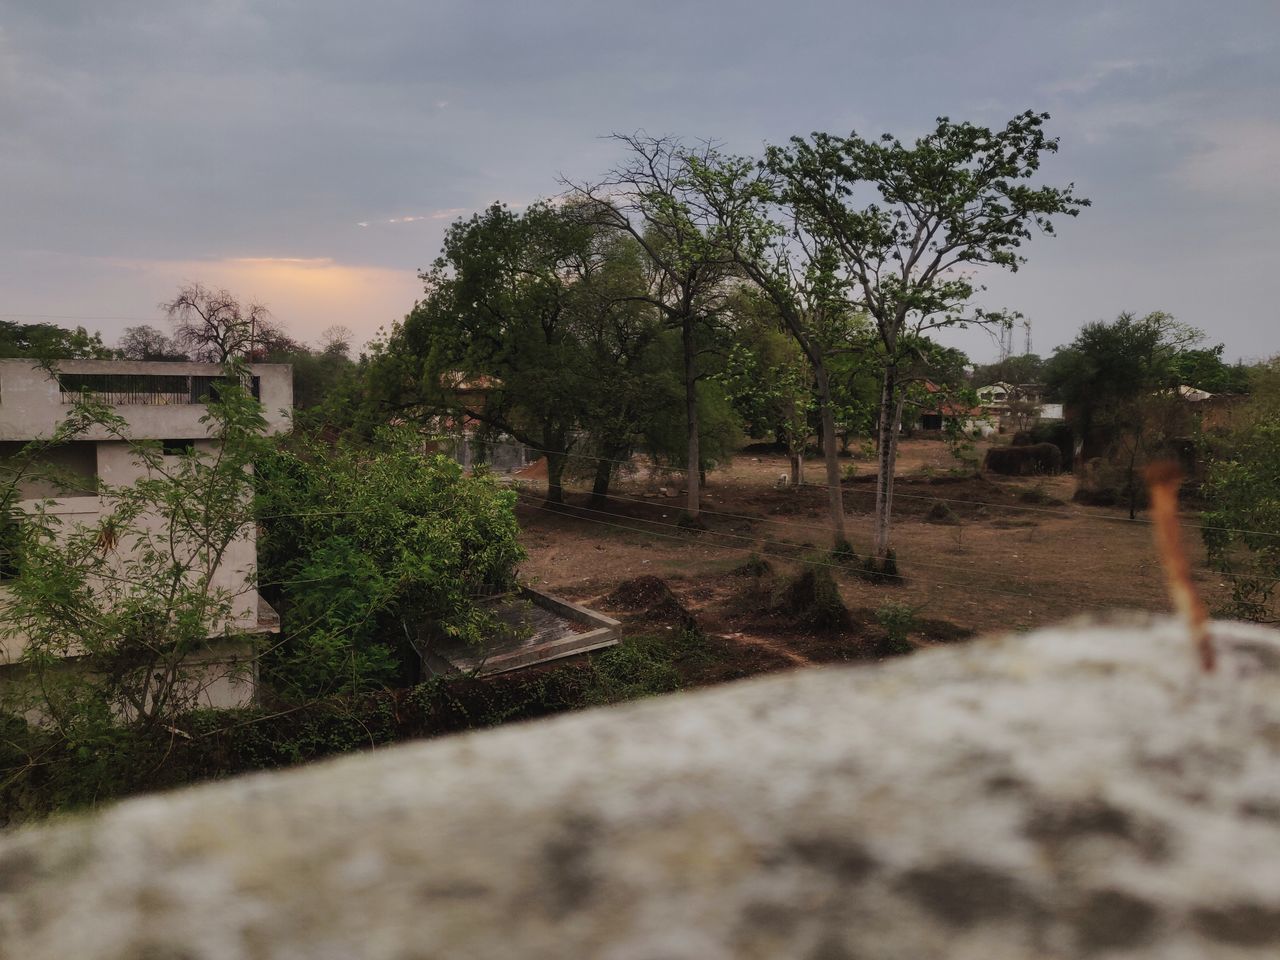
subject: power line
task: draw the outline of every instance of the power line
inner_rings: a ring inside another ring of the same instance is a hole
[[[121,315],[102,315],[98,316],[64,315],[33,313],[0,313],[0,318],[21,319],[68,320],[87,322],[114,321],[129,321],[164,324],[169,323],[171,318],[162,318]]]
[[[1114,517],[1082,513],[1066,513],[1050,508],[1016,504],[1004,504],[991,501],[951,498],[902,493],[897,489],[895,482],[894,498],[910,499],[985,506],[1001,509],[1049,514],[1060,519],[1076,519],[1094,522],[1130,524],[1134,523],[1150,525],[1155,521],[1145,518]],[[518,445],[536,453],[594,461],[602,461],[620,465],[634,467],[634,460],[622,460],[589,454],[545,450],[516,440],[506,441],[483,440],[467,438],[465,442],[478,444],[507,446]],[[1272,537],[1280,537],[1280,532],[1235,528],[1185,522],[1183,526],[1194,529]],[[828,490],[828,485],[801,481],[798,486],[824,490]],[[860,494],[861,490],[847,488],[842,485],[841,489],[851,493]],[[456,440],[453,436],[441,439]]]
[[[790,527],[798,526],[830,533],[835,532],[835,528],[829,524],[810,521],[806,522],[798,520],[736,514],[700,506],[700,513],[723,518],[768,523]],[[667,507],[665,502],[652,499],[629,497],[613,493],[601,495],[584,489],[561,486],[565,491],[594,497],[601,496],[606,500],[638,504],[656,509]],[[1208,567],[1196,566],[1194,572],[1233,579],[1259,579],[1247,574],[1235,574]],[[582,510],[614,516],[621,516],[614,512],[595,509],[587,506],[570,505],[572,509]],[[950,565],[945,566],[912,560],[913,565],[930,566],[945,569],[951,569]],[[734,536],[744,539],[759,539],[718,531],[708,531],[719,536]],[[641,517],[627,517],[642,522],[657,522]],[[793,543],[790,541],[762,541],[766,542]],[[1007,571],[990,571],[1003,574]],[[1085,542],[1072,538],[1073,542]],[[673,505],[670,509],[679,509]],[[799,547],[803,544],[792,544]]]
[[[1052,600],[1100,609],[1114,609],[1109,605],[1066,597],[1056,597],[1012,591],[942,580],[922,580],[926,585],[954,587],[965,591],[1017,597],[1032,600]],[[573,517],[582,521],[689,544],[688,532],[676,524],[644,520],[640,521],[683,531],[680,535],[666,534],[640,528],[631,525],[599,520],[589,517]],[[842,564],[798,557],[783,557],[790,562],[850,572],[850,568]],[[717,534],[713,531],[705,531],[713,535],[728,536],[747,541],[791,547],[801,546],[787,541],[774,541],[729,534]],[[521,500],[532,509],[537,509],[563,516],[567,514],[522,495]],[[757,552],[751,547],[716,544],[717,547],[752,554]],[[906,581],[907,577],[900,574],[877,573],[876,577]],[[938,566],[923,564],[914,564],[920,566]]]

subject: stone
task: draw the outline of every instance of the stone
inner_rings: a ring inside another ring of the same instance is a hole
[[[0,835],[0,956],[30,960],[162,957],[207,960],[334,958],[691,958],[947,958],[953,960],[1101,957],[1276,957],[1280,949],[1280,635],[1259,627],[1214,623],[1219,671],[1202,674],[1183,627],[1171,620],[1131,618],[1066,626],[935,649],[870,667],[806,669],[711,689],[392,749],[128,801],[100,812]]]

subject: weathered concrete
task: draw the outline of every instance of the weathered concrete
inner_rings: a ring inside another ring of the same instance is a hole
[[[0,359],[0,440],[27,440],[50,436],[71,410],[70,404],[61,394],[57,380],[36,362],[28,360]],[[199,421],[208,412],[204,404],[179,403],[151,405],[119,404],[113,409],[127,424],[126,433],[132,440],[211,437],[214,426]],[[140,376],[221,376],[222,368],[220,364],[183,362],[104,360],[61,360],[55,365],[62,374],[118,374]],[[268,434],[286,433],[291,428],[293,397],[291,364],[248,364],[249,373],[259,378],[261,401]],[[116,434],[100,425],[92,425],[81,435],[82,440],[113,440]]]
[[[709,691],[344,759],[332,763],[129,802],[103,814],[0,838],[0,956],[17,958],[309,958],[698,958],[951,958],[1158,957],[1167,960],[1280,955],[1280,637],[1259,628],[1216,625],[1221,670],[1204,676],[1178,626],[1164,622],[1050,630],[930,652],[875,668],[808,670]]]

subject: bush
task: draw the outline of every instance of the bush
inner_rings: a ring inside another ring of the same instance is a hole
[[[1231,452],[1211,461],[1202,491],[1211,508],[1204,515],[1203,537],[1212,567],[1232,575],[1232,598],[1225,614],[1259,623],[1277,621],[1274,598],[1280,573],[1280,481],[1280,422],[1273,414],[1246,425],[1233,438]]]
[[[1022,446],[993,447],[988,450],[984,462],[984,470],[998,474],[1016,476],[1032,474],[1055,474],[1061,472],[1062,462],[1062,453],[1055,445],[1045,443]]]
[[[907,604],[896,602],[889,602],[878,608],[875,615],[878,622],[885,631],[888,639],[888,652],[896,654],[910,653],[913,648],[908,635],[916,627],[916,610]]]
[[[749,559],[732,571],[733,575],[754,577],[759,578],[773,574],[773,567],[767,560],[758,554],[753,554]]]
[[[825,568],[809,566],[782,586],[775,597],[774,604],[775,611],[794,617],[799,624],[815,629],[826,630],[848,627],[850,620],[849,613],[840,596],[838,588],[829,570]]]
[[[701,634],[693,631],[673,632],[666,634],[649,634],[625,639],[620,643],[591,658],[581,697],[583,705],[604,705],[675,691],[683,687],[683,675],[677,663],[683,658],[705,656],[705,640]]]
[[[846,539],[841,539],[833,548],[830,554],[830,559],[834,562],[841,565],[855,565],[858,561],[858,557],[851,543]]]
[[[513,510],[515,497],[483,473],[467,478],[458,464],[444,456],[424,455],[413,432],[386,431],[375,448],[305,442],[274,451],[258,464],[258,490],[264,530],[259,541],[261,588],[281,614],[283,642],[263,659],[264,676],[278,693],[291,700],[405,685],[417,675],[416,648],[437,635],[479,644],[491,634],[492,620],[479,600],[512,585],[514,567],[523,557]]]
[[[868,555],[864,563],[861,573],[862,578],[873,583],[889,585],[900,585],[905,583],[905,579],[900,574],[896,559],[896,553],[891,548],[883,561],[879,561],[874,555]]]
[[[925,521],[933,524],[956,525],[961,523],[960,518],[948,504],[939,500],[935,500],[930,507],[925,516]]]

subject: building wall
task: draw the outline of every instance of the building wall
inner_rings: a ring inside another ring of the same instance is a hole
[[[64,395],[56,378],[40,365],[26,360],[0,360],[0,440],[27,440],[50,436],[71,410],[71,398]],[[127,421],[127,435],[136,440],[209,437],[216,425],[199,423],[207,408],[201,403],[157,403],[153,404],[119,404],[113,409]],[[138,376],[182,376],[217,377],[223,369],[217,364],[146,361],[115,361],[85,360],[58,362],[58,374],[116,374]],[[293,402],[292,369],[288,364],[251,364],[248,371],[259,379],[260,397],[270,434],[287,432],[290,428]],[[113,432],[97,425],[84,433],[83,440],[113,440]]]
[[[76,527],[95,527],[113,507],[110,496],[100,496],[96,487],[126,487],[145,477],[149,471],[130,443],[100,428],[92,428],[79,440],[52,449],[45,454],[46,465],[59,467],[84,482],[77,491],[43,480],[31,480],[20,488],[17,509],[28,512],[42,509],[59,520],[68,536]],[[50,436],[71,409],[54,375],[29,361],[4,360],[0,362],[0,461],[19,455],[24,442]],[[231,616],[208,626],[211,639],[229,632],[261,633],[278,630],[278,622],[256,591],[256,526],[250,522],[222,557],[213,574],[213,587],[235,597]],[[208,438],[213,425],[199,423],[208,410],[203,403],[116,404],[113,410],[125,419],[131,440],[191,440],[195,452],[216,454],[217,442]],[[196,674],[208,681],[201,695],[207,706],[221,707],[242,705],[251,699],[254,685],[251,650],[243,640],[236,649],[227,650],[227,640],[216,640]],[[69,361],[58,364],[59,373],[124,374],[135,376],[218,376],[222,368],[213,364],[107,361]],[[255,364],[249,369],[257,377],[269,433],[287,432],[291,424],[292,372],[288,365]],[[25,637],[0,638],[0,664],[14,664],[28,645]],[[136,523],[143,530],[167,542],[166,519],[158,514],[141,516]],[[125,538],[110,549],[122,572],[138,539]],[[165,457],[176,466],[179,456]]]

